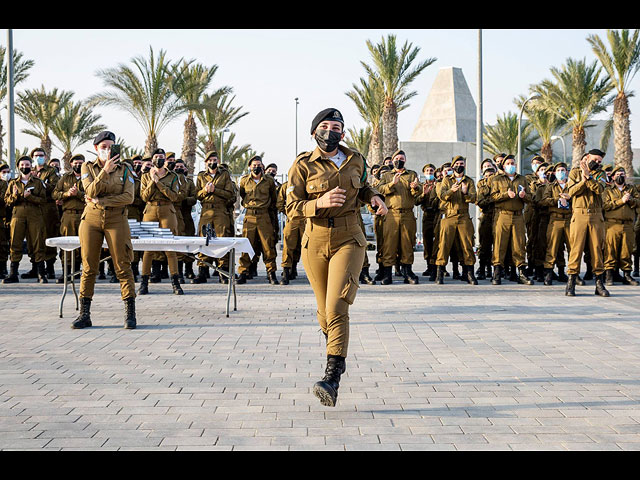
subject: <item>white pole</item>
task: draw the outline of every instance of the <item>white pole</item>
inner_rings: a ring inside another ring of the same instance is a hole
[[[8,116],[8,142],[7,151],[9,159],[10,172],[12,177],[15,175],[16,168],[15,147],[15,136],[14,113],[14,74],[13,51],[12,29],[8,29],[7,38],[7,78]]]

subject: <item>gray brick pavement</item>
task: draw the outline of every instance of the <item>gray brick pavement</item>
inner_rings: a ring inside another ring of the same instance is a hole
[[[447,278],[442,286],[431,285],[423,276],[419,285],[362,286],[352,310],[350,347],[337,408],[323,407],[311,393],[312,384],[323,375],[325,342],[318,330],[313,293],[304,278],[286,287],[267,284],[263,268],[258,278],[238,288],[239,310],[225,317],[225,286],[215,283],[183,286],[186,296],[172,296],[169,282],[152,285],[151,294],[137,299],[138,330],[122,330],[123,305],[116,285],[99,281],[92,309],[94,328],[76,332],[68,327],[75,315],[73,296],[67,296],[63,320],[56,315],[62,287],[54,283],[40,285],[29,279],[17,285],[0,285],[2,312],[0,343],[0,449],[5,450],[518,450],[640,450],[640,288],[614,285],[609,299],[593,296],[593,284],[577,288],[577,298],[565,298],[563,284],[524,286],[508,282],[496,287],[483,280],[476,288]],[[424,270],[424,261],[416,255],[415,272]]]

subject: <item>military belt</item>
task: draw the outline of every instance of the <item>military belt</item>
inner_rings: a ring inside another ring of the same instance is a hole
[[[69,208],[67,209],[63,209],[63,213],[67,212],[77,214],[82,214],[84,211],[84,209],[73,209]]]
[[[267,213],[268,209],[266,208],[247,208],[246,210],[246,214],[255,215],[260,214]]]
[[[325,218],[311,217],[310,220],[313,225],[321,226],[330,228],[354,225],[359,225],[359,221],[356,214],[346,215],[347,216]]]
[[[557,213],[554,212],[550,213],[550,218],[553,219],[560,219],[565,220],[569,218],[571,218],[572,214],[571,212],[565,213]]]
[[[149,205],[156,206],[172,205],[171,204],[173,203],[169,201],[151,201],[146,203]]]
[[[414,210],[411,208],[390,208],[389,210],[393,212],[404,213],[411,212]]]
[[[634,222],[634,220],[615,219],[613,218],[605,218],[606,222],[621,224],[630,224]]]
[[[508,214],[510,215],[519,216],[523,214],[522,210],[516,210],[516,211],[501,209],[496,210],[500,213]]]
[[[602,209],[600,208],[573,208],[573,213],[590,214],[595,214],[602,213]]]

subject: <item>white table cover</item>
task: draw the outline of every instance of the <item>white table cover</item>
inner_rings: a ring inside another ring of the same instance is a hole
[[[209,246],[205,245],[206,241],[206,237],[182,236],[176,236],[169,238],[163,238],[159,237],[131,239],[133,250],[140,251],[170,251],[192,253],[201,253],[214,258],[220,258],[227,254],[231,249],[235,249],[238,254],[247,253],[250,257],[254,257],[254,251],[248,239],[244,237],[217,237],[209,240]],[[79,236],[64,236],[46,239],[46,246],[60,248],[63,250],[70,251],[80,247]],[[103,243],[103,248],[108,248],[106,240]]]

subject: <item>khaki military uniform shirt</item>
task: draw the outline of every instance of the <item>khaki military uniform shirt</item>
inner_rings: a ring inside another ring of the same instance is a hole
[[[81,179],[81,173],[78,177],[74,172],[68,172],[61,177],[54,190],[52,196],[54,200],[61,201],[63,210],[83,210],[85,206],[85,197],[84,188]],[[72,196],[66,196],[66,192],[75,185],[77,188],[77,193]]]
[[[129,169],[123,164],[118,164],[112,172],[108,173],[99,166],[97,160],[93,161],[87,161],[83,163],[81,173],[81,180],[84,186],[85,198],[89,207],[103,210],[107,208],[123,207],[131,204],[134,200],[135,181]],[[90,199],[95,199],[98,203],[93,203]]]

